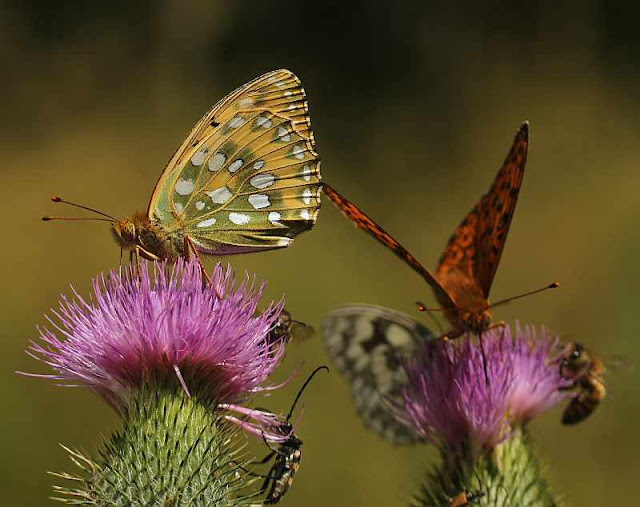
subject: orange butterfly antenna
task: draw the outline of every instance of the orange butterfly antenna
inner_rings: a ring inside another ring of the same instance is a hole
[[[69,217],[47,216],[42,217],[42,221],[63,220],[73,221],[84,220],[92,220],[103,221],[116,222],[117,220],[113,217],[98,210],[85,206],[66,200],[56,195],[51,196],[51,200],[56,203],[63,203],[71,206],[89,211],[97,214],[107,218],[87,217]]]
[[[560,282],[554,282],[544,287],[529,292],[505,299],[489,305],[490,308],[509,303],[509,302],[544,291],[550,289],[556,288],[560,286]],[[417,309],[420,312],[430,312],[445,311],[445,308],[430,308],[420,301],[416,301]]]
[[[552,289],[556,288],[560,286],[560,282],[554,282],[544,287],[519,295],[505,299],[489,305],[490,308],[505,304],[518,299],[538,293],[542,292],[548,289]]]
[[[417,310],[420,312],[428,312],[441,311],[445,311],[445,309],[443,308],[430,308],[428,307],[423,303],[419,301],[416,301]]]

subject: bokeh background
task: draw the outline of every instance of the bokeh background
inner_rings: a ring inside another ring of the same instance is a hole
[[[54,192],[121,217],[144,207],[163,165],[199,117],[226,93],[263,72],[286,66],[298,74],[306,87],[325,178],[374,216],[428,266],[434,265],[451,231],[491,182],[521,121],[531,120],[531,153],[518,208],[491,295],[498,300],[560,279],[562,288],[499,308],[496,318],[546,324],[568,339],[579,339],[603,355],[639,361],[640,300],[640,36],[637,3],[612,1],[524,2],[381,2],[262,2],[254,1],[40,2],[0,2],[0,57],[2,62],[0,140],[2,247],[0,478],[2,506],[47,506],[53,480],[45,471],[74,470],[58,442],[95,453],[99,434],[109,434],[119,422],[100,400],[81,389],[61,389],[44,380],[19,377],[13,371],[48,372],[23,352],[44,314],[71,285],[86,294],[92,275],[118,264],[119,254],[102,223],[42,223],[39,216],[61,211],[48,200]],[[429,289],[414,273],[368,237],[354,229],[329,203],[325,203],[316,228],[283,251],[228,258],[238,270],[248,269],[269,280],[268,297],[277,298],[284,292],[294,317],[319,327],[322,317],[336,305],[357,302],[381,304],[415,315],[414,300],[434,301]],[[394,448],[363,429],[353,410],[347,385],[337,372],[317,378],[305,396],[305,413],[298,432],[305,442],[302,470],[282,505],[404,505],[435,456],[430,448]],[[536,420],[532,429],[554,489],[573,506],[629,505],[637,500],[637,479],[640,473],[638,372],[624,369],[608,376],[610,395],[590,420],[572,429],[560,426],[558,410]],[[306,371],[328,360],[318,337],[290,347],[283,373],[305,361]],[[287,408],[297,388],[295,384],[266,403],[275,410]]]

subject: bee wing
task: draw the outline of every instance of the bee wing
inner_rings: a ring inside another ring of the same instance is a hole
[[[395,408],[403,403],[403,392],[407,379],[402,360],[414,352],[427,340],[435,337],[428,329],[407,315],[385,308],[368,305],[341,306],[327,315],[323,322],[324,343],[331,357],[350,382],[357,411],[366,426],[371,428],[384,438],[396,444],[409,444],[424,440],[414,430],[398,421],[395,416]]]
[[[305,323],[293,320],[292,324],[291,333],[293,339],[297,341],[305,340],[309,339],[316,333],[316,329],[312,326]]]

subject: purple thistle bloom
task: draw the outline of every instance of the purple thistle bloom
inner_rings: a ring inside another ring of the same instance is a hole
[[[265,283],[257,287],[246,277],[237,287],[230,266],[225,271],[219,263],[214,269],[211,284],[205,283],[198,262],[179,260],[172,268],[165,263],[154,263],[151,277],[143,263],[140,276],[129,267],[111,271],[107,278],[101,275],[93,280],[93,294],[87,301],[74,292],[75,297],[72,301],[62,295],[59,310],[47,319],[55,331],[47,328],[39,329],[41,342],[32,342],[28,353],[54,368],[56,374],[42,376],[88,386],[120,411],[126,408],[131,390],[161,378],[176,377],[188,394],[188,387],[218,402],[234,403],[257,391],[279,363],[284,353],[283,342],[270,343],[267,336],[279,316],[283,303],[272,304],[258,316],[256,311]]]
[[[398,419],[415,427],[421,436],[442,446],[460,448],[468,441],[474,449],[480,448],[491,449],[509,437],[513,426],[524,423],[568,396],[566,392],[559,390],[567,385],[567,381],[561,377],[558,365],[551,360],[557,345],[557,339],[549,338],[543,328],[537,340],[535,330],[527,326],[523,331],[518,325],[513,333],[507,326],[482,333],[482,341],[487,363],[488,385],[485,379],[480,343],[467,338],[456,343],[437,341],[427,342],[416,359],[406,365],[408,381],[404,394],[404,406],[398,410]]]

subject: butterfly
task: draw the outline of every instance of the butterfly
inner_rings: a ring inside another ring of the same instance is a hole
[[[195,255],[200,260],[199,253],[214,255],[236,254],[287,247],[296,235],[311,228],[315,223],[320,205],[320,164],[311,127],[305,92],[299,79],[289,70],[277,70],[260,76],[227,95],[202,117],[172,157],[155,185],[146,213],[137,213],[131,217],[119,220],[91,208],[75,204],[55,196],[51,200],[65,203],[100,214],[104,218],[94,218],[111,222],[113,237],[122,248],[130,251],[132,259],[169,260]],[[66,219],[62,217],[43,217],[44,220]]]
[[[404,404],[403,392],[408,380],[402,364],[405,359],[414,355],[427,340],[432,340],[436,337],[430,330],[408,315],[387,308],[370,305],[346,305],[338,308],[329,313],[323,321],[322,327],[325,347],[339,369],[351,384],[352,394],[357,411],[364,424],[385,439],[395,444],[410,444],[425,440],[409,425],[402,424],[396,417],[395,408]]]
[[[396,240],[372,219],[325,182],[322,190],[346,216],[358,227],[364,230],[392,251],[425,279],[432,289],[453,329],[446,336],[453,339],[468,331],[479,334],[493,326],[488,296],[505,243],[514,212],[523,178],[528,148],[528,123],[524,122],[518,131],[508,154],[489,190],[463,219],[450,238],[438,263],[435,273],[430,272]],[[544,289],[558,286],[557,281]]]

